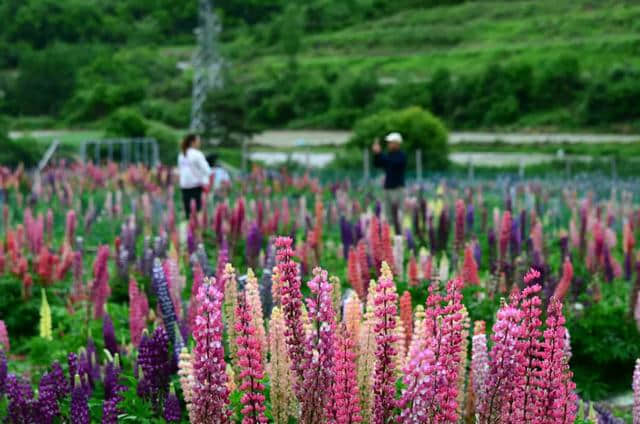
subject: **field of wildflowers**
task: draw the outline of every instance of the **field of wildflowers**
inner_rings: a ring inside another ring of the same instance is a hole
[[[59,163],[34,179],[20,170],[0,169],[0,416],[8,423],[170,422],[215,423],[507,423],[640,422],[640,332],[640,264],[634,243],[640,232],[640,207],[634,199],[640,189],[636,183],[601,179],[550,181],[493,179],[472,182],[452,179],[428,180],[408,187],[403,203],[388,214],[378,189],[345,181],[325,184],[307,175],[270,174],[257,167],[248,177],[204,194],[204,208],[185,223],[171,169],[82,165]],[[634,405],[613,408],[605,399],[633,389]]]

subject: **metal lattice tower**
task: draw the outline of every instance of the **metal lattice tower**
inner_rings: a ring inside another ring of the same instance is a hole
[[[201,134],[207,125],[206,118],[210,121],[216,117],[206,117],[203,108],[208,92],[212,89],[222,85],[221,71],[223,63],[218,42],[219,35],[221,31],[221,25],[211,5],[209,0],[199,0],[199,23],[196,32],[198,47],[193,59],[194,75],[192,94],[192,104],[190,130]]]

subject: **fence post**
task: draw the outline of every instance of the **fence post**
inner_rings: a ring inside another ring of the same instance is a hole
[[[365,148],[363,151],[363,169],[364,179],[367,183],[370,177],[370,166],[369,153],[368,149]]]
[[[468,180],[472,182],[473,182],[474,178],[474,171],[473,162],[471,157],[469,157],[468,162]]]
[[[109,162],[112,162],[113,158],[113,144],[110,140],[108,143],[108,158]]]
[[[611,167],[612,179],[617,179],[617,172],[616,161],[615,157],[612,157],[611,162]]]
[[[99,141],[95,141],[94,144],[94,159],[96,166],[98,166],[100,162],[100,157],[101,151],[100,153],[101,142]]]
[[[418,182],[422,181],[422,158],[421,149],[417,149],[416,152],[416,175]]]

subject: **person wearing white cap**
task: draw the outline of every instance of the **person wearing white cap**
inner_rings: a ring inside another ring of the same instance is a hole
[[[374,166],[384,169],[385,175],[385,179],[384,184],[387,212],[392,219],[397,231],[400,231],[398,219],[398,212],[403,198],[405,182],[405,173],[407,161],[406,155],[401,149],[401,145],[403,141],[402,135],[397,132],[391,132],[385,137],[388,147],[388,151],[383,154],[379,141],[375,141],[372,147],[374,155]]]

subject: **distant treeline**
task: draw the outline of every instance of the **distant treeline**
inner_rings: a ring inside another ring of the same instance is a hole
[[[215,5],[224,24],[223,51],[234,67],[229,74],[239,76],[233,93],[240,93],[246,106],[248,124],[253,128],[282,127],[351,128],[355,120],[381,110],[420,106],[438,116],[451,128],[532,127],[610,127],[618,124],[633,125],[640,117],[637,101],[640,97],[640,70],[632,66],[611,65],[609,69],[594,71],[587,67],[579,51],[540,62],[529,61],[491,62],[468,71],[461,67],[428,69],[420,78],[396,79],[371,67],[345,67],[343,62],[330,65],[315,66],[298,59],[300,33],[329,31],[405,9],[458,3],[462,1],[376,0],[313,0],[299,4],[282,0],[216,0]],[[100,123],[125,107],[130,118],[133,113],[154,124],[184,129],[189,123],[192,72],[179,70],[176,62],[189,59],[191,51],[183,47],[195,44],[193,29],[197,23],[197,1],[145,0],[3,0],[0,6],[0,67],[0,113],[13,117],[14,126],[29,125],[29,117],[39,116],[38,126]],[[241,61],[234,62],[247,39],[253,50],[278,46],[278,62],[246,69]],[[235,95],[217,98],[237,100]],[[175,44],[178,53],[170,53]]]

